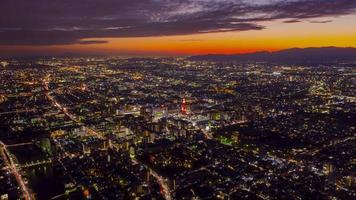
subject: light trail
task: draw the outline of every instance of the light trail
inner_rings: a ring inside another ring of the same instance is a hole
[[[63,107],[59,102],[55,100],[55,98],[50,95],[50,92],[46,92],[45,94],[47,98],[51,101],[52,105],[56,107],[60,110],[68,117],[73,121],[79,125],[83,125],[83,123],[78,120],[78,117],[69,112],[67,108]],[[104,137],[97,131],[91,128],[83,126],[88,130],[89,134],[90,133],[101,139],[104,139]],[[43,82],[45,88],[48,88],[49,80]]]
[[[152,175],[158,182],[162,190],[162,194],[166,200],[171,200],[173,199],[171,195],[171,190],[168,183],[167,184],[167,180],[161,176],[156,172],[148,166],[145,164],[140,162],[136,159],[135,158],[131,158],[132,163],[135,164],[139,163],[140,164],[145,167],[145,168],[150,170],[150,172]]]
[[[154,171],[150,169],[150,171],[153,176],[158,182],[163,191],[162,190],[163,196],[164,196],[166,200],[172,200],[172,196],[171,195],[169,186],[165,179],[161,176],[159,175]]]
[[[15,164],[11,157],[9,152],[7,149],[6,145],[2,142],[0,140],[1,150],[2,148],[1,153],[4,159],[5,163],[12,172],[13,176],[14,175],[17,182],[19,186],[20,187],[24,197],[27,200],[31,200],[32,198],[30,194],[29,190],[23,180],[21,176],[21,175],[17,169]]]

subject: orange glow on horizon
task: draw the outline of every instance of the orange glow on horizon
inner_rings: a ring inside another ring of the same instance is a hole
[[[214,33],[172,36],[143,37],[129,38],[93,38],[82,40],[104,40],[108,43],[94,44],[80,44],[66,45],[44,46],[4,46],[0,48],[0,53],[4,52],[10,54],[21,53],[44,54],[42,53],[55,54],[62,54],[68,52],[83,54],[106,55],[123,55],[127,56],[154,55],[168,56],[175,55],[220,54],[233,54],[248,53],[260,51],[276,51],[291,48],[322,47],[328,46],[343,47],[356,47],[356,27],[349,25],[354,23],[355,16],[346,16],[335,19],[333,22],[324,24],[316,24],[305,22],[288,24],[276,21],[264,23],[266,29],[258,31],[229,32],[221,33]]]

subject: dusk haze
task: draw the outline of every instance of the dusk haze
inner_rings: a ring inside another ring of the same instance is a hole
[[[356,200],[356,122],[356,0],[0,0],[0,200]]]
[[[191,55],[212,53],[217,54],[227,54],[263,51],[274,51],[291,48],[320,47],[330,46],[341,47],[356,47],[356,27],[354,22],[356,18],[356,0],[339,0],[335,1],[325,0],[258,0],[254,1],[242,0],[106,0],[102,1],[88,0],[54,0],[50,1],[40,0],[1,0],[0,5],[2,11],[0,15],[0,55],[4,56],[40,54],[60,55],[68,52],[81,54],[120,55]]]

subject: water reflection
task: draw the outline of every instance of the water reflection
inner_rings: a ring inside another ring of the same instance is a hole
[[[36,199],[42,200],[46,200],[50,199],[56,195],[63,194],[65,190],[61,174],[63,174],[59,167],[55,166],[52,164],[45,164],[22,169],[26,174],[27,181],[32,191],[36,195]],[[48,160],[48,154],[44,153],[42,149],[34,144],[12,147],[8,148],[14,156],[15,155],[20,165],[23,165],[27,163],[35,162],[39,160]]]
[[[52,164],[48,164],[42,166],[32,167],[25,170],[27,177],[28,177],[29,185],[32,189],[35,194],[36,192],[36,199],[43,200],[47,199],[51,199],[54,196],[65,193],[64,192],[64,186],[61,179],[60,172],[54,168]]]

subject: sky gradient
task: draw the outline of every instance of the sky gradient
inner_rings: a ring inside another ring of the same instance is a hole
[[[322,47],[326,46],[349,47],[356,47],[356,0],[258,0],[254,1],[240,0],[74,0],[1,0],[0,5],[2,11],[0,15],[0,55],[5,56],[32,55],[59,55],[65,53],[135,56],[150,55],[189,55],[215,53],[228,54],[261,51],[274,51],[282,49],[298,47]]]

